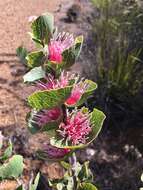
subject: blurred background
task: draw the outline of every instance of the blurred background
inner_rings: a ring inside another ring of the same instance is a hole
[[[80,151],[79,156],[80,161],[90,160],[90,167],[94,174],[94,181],[97,187],[102,190],[138,190],[142,185],[140,179],[143,169],[143,145],[142,141],[143,137],[143,0],[51,0],[0,0],[0,129],[4,134],[13,138],[15,143],[15,149],[25,156],[25,162],[27,165],[25,176],[32,170],[37,170],[42,167],[42,172],[49,177],[58,177],[62,175],[62,170],[56,163],[51,165],[37,160],[32,156],[32,152],[35,146],[39,146],[37,142],[42,142],[45,137],[41,135],[28,139],[29,135],[26,128],[25,117],[28,111],[28,107],[26,103],[26,98],[32,89],[24,85],[22,77],[26,71],[25,62],[25,57],[28,51],[31,51],[34,47],[29,37],[30,25],[28,21],[29,17],[35,15],[37,16],[47,11],[53,13],[55,17],[55,22],[60,31],[72,32],[75,36],[80,34],[84,35],[84,46],[80,58],[77,63],[73,66],[72,70],[78,72],[83,76],[93,80],[98,83],[98,88],[92,97],[85,103],[91,110],[95,107],[99,108],[106,114],[107,118],[103,128],[97,140],[90,145],[86,150]]]

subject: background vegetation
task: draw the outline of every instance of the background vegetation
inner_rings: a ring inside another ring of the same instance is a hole
[[[135,120],[136,125],[141,125],[140,120],[142,117],[142,111],[143,105],[142,98],[143,71],[142,54],[143,54],[142,47],[143,40],[142,37],[143,27],[142,23],[143,19],[143,10],[138,1],[125,1],[103,0],[92,0],[94,6],[96,14],[94,14],[93,19],[92,43],[92,47],[89,51],[92,56],[91,61],[88,66],[84,72],[91,78],[98,83],[98,89],[95,93],[95,97],[89,100],[89,106],[94,108],[94,104],[98,104],[98,106],[103,108],[108,116],[108,119],[112,122],[114,122],[114,127],[116,126],[121,127],[121,124],[117,124],[122,120],[123,125],[134,126],[132,119]]]

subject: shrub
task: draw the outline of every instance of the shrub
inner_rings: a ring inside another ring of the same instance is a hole
[[[52,189],[63,190],[69,189],[80,190],[89,189],[96,190],[95,186],[91,184],[92,180],[87,162],[82,166],[76,161],[76,157],[72,154],[77,150],[88,146],[98,135],[102,127],[105,117],[104,113],[94,108],[91,112],[88,108],[81,106],[94,91],[97,87],[97,84],[90,80],[80,78],[79,74],[74,74],[69,72],[71,66],[74,64],[80,53],[83,41],[83,36],[79,36],[75,38],[71,34],[63,32],[58,34],[56,29],[54,26],[54,20],[53,15],[46,13],[38,17],[34,17],[31,22],[31,36],[37,47],[40,47],[36,51],[28,53],[26,57],[27,63],[29,70],[24,76],[24,82],[35,86],[36,91],[28,97],[28,103],[31,107],[31,112],[27,115],[28,129],[33,134],[44,132],[47,133],[47,142],[43,143],[43,148],[37,151],[37,155],[42,159],[47,160],[61,160],[69,157],[69,163],[63,165],[68,165],[67,172],[62,180],[56,181],[51,181],[50,184]],[[48,139],[50,139],[50,143],[48,143]]]

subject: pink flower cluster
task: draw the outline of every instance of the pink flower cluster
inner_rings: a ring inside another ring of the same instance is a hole
[[[52,39],[51,40],[48,47],[49,55],[49,59],[52,63],[53,62],[57,64],[60,64],[62,61],[62,53],[67,49],[68,49],[74,45],[74,40],[73,35],[72,35],[68,33],[62,32],[64,33],[59,33],[59,35]]]
[[[70,77],[68,72],[67,74],[61,73],[61,75],[59,79],[54,79],[54,78],[53,76],[49,74],[48,77],[45,78],[45,81],[47,82],[38,81],[37,86],[38,86],[40,90],[48,90],[52,89],[63,88],[67,86],[68,86],[69,82],[71,79],[71,77]]]
[[[66,123],[61,123],[61,125],[59,127],[60,130],[59,131],[61,136],[65,138],[73,144],[71,145],[77,145],[81,143],[85,144],[84,143],[86,142],[87,136],[91,131],[90,118],[89,114],[82,113],[82,111],[77,111],[79,112],[73,113],[68,115]]]
[[[62,114],[62,112],[60,108],[54,108],[50,110],[43,110],[33,115],[34,117],[33,116],[34,122],[36,122],[39,126],[43,126],[49,122],[55,121],[59,119]]]

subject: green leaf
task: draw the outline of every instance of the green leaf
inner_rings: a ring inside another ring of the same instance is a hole
[[[36,52],[29,53],[26,58],[27,61],[27,65],[31,68],[40,66],[44,63],[45,59],[45,55],[44,55],[43,51],[34,51]]]
[[[4,152],[4,153],[0,158],[0,160],[5,160],[9,158],[10,156],[11,158],[12,152],[12,145],[11,141],[9,141],[9,145],[8,146]]]
[[[80,190],[97,190],[97,189],[93,184],[89,183],[82,183],[79,189]]]
[[[69,49],[64,51],[62,55],[63,57],[63,63],[59,66],[63,68],[68,68],[72,66],[75,62],[77,58],[78,58],[82,47],[83,41],[83,36],[78,36],[75,40],[75,45]]]
[[[72,144],[67,141],[64,140],[66,139],[61,139],[60,137],[56,137],[56,136],[50,139],[50,144],[53,146],[55,146],[59,148],[63,148],[76,149],[83,148],[89,145],[98,135],[101,130],[103,123],[106,117],[105,116],[103,112],[97,109],[94,109],[92,113],[91,112],[91,117],[90,121],[92,129],[92,131],[91,131],[87,140],[86,144],[70,145]],[[86,111],[86,109],[83,110]]]
[[[62,161],[60,163],[64,169],[69,170],[67,169],[71,168],[71,166],[68,162]]]
[[[84,104],[87,99],[87,97],[88,99],[90,95],[91,96],[97,87],[97,84],[94,82],[90,80],[85,80],[83,83],[83,85],[87,85],[88,86],[86,90],[83,95],[82,95],[80,99],[76,104],[72,105],[65,104],[69,107],[77,107],[83,104]]]
[[[76,57],[76,60],[79,56],[82,48],[83,42],[83,36],[81,35],[77,37],[76,36],[75,43],[74,53]]]
[[[97,137],[101,130],[103,125],[103,123],[106,117],[104,113],[101,111],[95,108],[94,108],[93,112],[91,114],[92,131],[89,136],[88,143],[88,144],[90,143]]]
[[[32,40],[36,43],[36,47],[39,47],[37,48],[42,47],[43,47],[43,45],[41,41],[42,40],[35,39],[32,34],[31,37],[32,35]]]
[[[87,90],[85,92],[82,96],[80,100],[79,101],[76,106],[79,106],[84,103],[89,96],[91,96],[96,89],[97,88],[97,84],[94,82],[90,80],[85,80],[84,84],[87,84],[88,86]]]
[[[32,33],[34,40],[39,40],[43,43],[47,44],[49,41],[53,33],[54,29],[54,19],[53,15],[49,13],[44,13],[46,14],[43,14],[36,19],[32,24],[31,29],[32,27]]]
[[[20,185],[16,190],[25,190],[23,186],[24,185]]]
[[[64,67],[64,69],[67,68],[71,67],[74,63],[75,63],[76,59],[73,49],[74,48],[70,48],[70,49],[65,50],[62,55],[63,57],[63,62],[59,65],[58,66],[63,69]]]
[[[24,80],[24,82],[33,82],[37,80],[41,79],[45,77],[45,72],[41,66],[40,67],[36,67],[32,69],[27,73],[25,74],[23,78]]]
[[[20,176],[22,174],[23,170],[23,157],[19,155],[14,155],[9,161],[8,163],[4,164],[1,166],[0,167],[0,178],[3,179],[7,179],[16,178]]]
[[[78,175],[78,177],[81,181],[85,180],[84,181],[86,180],[87,183],[87,180],[92,180],[92,174],[89,168],[89,162],[87,161],[88,162],[84,162],[84,164],[83,164],[81,169]]]
[[[30,186],[29,190],[36,190],[37,189],[40,177],[40,173],[38,173],[34,181],[34,184],[30,185]]]
[[[42,131],[45,132],[43,131],[47,132],[51,131],[52,129],[52,131],[58,128],[59,124],[60,124],[61,120],[56,120],[58,121],[49,122],[42,127]]]
[[[27,62],[26,57],[28,53],[27,49],[22,46],[21,46],[16,49],[16,53],[19,58],[21,63],[25,65],[27,64]]]
[[[44,109],[48,109],[56,107],[58,107],[63,104],[70,95],[72,90],[73,86],[67,86],[67,87],[56,89],[40,91],[36,92],[29,96],[28,101],[31,107],[36,109],[39,110]]]

